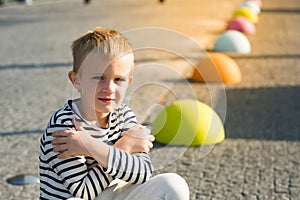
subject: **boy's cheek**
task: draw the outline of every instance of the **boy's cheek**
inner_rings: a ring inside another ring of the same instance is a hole
[[[73,84],[76,90],[80,92],[82,88],[81,87],[80,83],[76,83],[76,82]]]
[[[125,83],[121,85],[116,88],[116,89],[119,93],[123,94],[127,91],[129,84],[127,83]]]

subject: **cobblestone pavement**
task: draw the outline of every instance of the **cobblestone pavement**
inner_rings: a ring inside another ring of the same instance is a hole
[[[39,0],[28,6],[10,3],[0,8],[0,34],[1,38],[0,71],[0,108],[0,147],[1,162],[0,167],[0,199],[38,199],[39,191],[39,184],[20,186],[7,184],[6,179],[19,174],[29,174],[38,175],[38,144],[41,131],[45,126],[52,112],[64,104],[67,99],[74,95],[66,77],[71,65],[70,45],[73,40],[87,30],[99,26],[114,28],[124,31],[135,28],[154,26],[175,30],[194,40],[209,50],[214,40],[222,31],[235,8],[239,5],[240,0],[230,0],[222,1],[212,0],[166,1],[162,6],[156,1],[143,2],[135,0],[121,1],[94,1],[89,5],[83,5],[82,1],[60,0],[55,1]],[[221,143],[213,147],[207,146],[198,147],[168,146],[156,145],[152,152],[153,161],[158,167],[155,173],[175,172],[183,176],[189,184],[192,200],[205,199],[269,199],[300,199],[300,175],[299,171],[300,161],[300,79],[300,42],[299,38],[300,23],[300,4],[298,0],[288,0],[283,2],[279,0],[265,0],[258,24],[256,25],[257,33],[248,37],[253,51],[249,54],[230,54],[240,67],[243,79],[240,84],[223,86],[226,93],[226,116],[225,123],[226,139]],[[211,104],[211,91],[203,84],[179,80],[168,79],[163,75],[157,75],[154,81],[163,82],[167,88],[171,88],[172,93],[156,86],[145,86],[133,94],[130,103],[141,121],[145,120],[146,111],[155,103],[169,104],[177,98],[191,98],[186,86],[191,87],[199,100]],[[181,78],[188,77],[192,68],[181,59],[166,52],[154,52],[148,51],[138,52],[137,65],[156,62],[171,66],[178,72],[184,74]],[[194,49],[187,49],[186,56],[196,63],[198,58],[194,53]],[[137,81],[147,79],[149,74],[141,74]],[[157,41],[162,44],[168,44],[169,40]],[[169,164],[161,164],[164,159]],[[58,90],[71,91],[62,93]]]

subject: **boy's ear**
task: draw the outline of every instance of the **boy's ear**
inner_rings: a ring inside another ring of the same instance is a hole
[[[131,75],[130,74],[129,80],[129,84],[131,84],[133,80],[133,76]]]
[[[77,73],[73,71],[70,71],[68,74],[69,79],[72,83],[75,88],[79,91],[80,89],[80,84],[79,80],[77,76]]]

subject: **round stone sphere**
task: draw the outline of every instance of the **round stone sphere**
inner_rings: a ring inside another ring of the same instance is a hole
[[[236,62],[230,57],[222,53],[218,53],[217,52],[213,53],[209,53],[207,57],[203,58],[196,67],[193,72],[193,74],[191,79],[194,81],[200,82],[221,83],[219,82],[226,84],[235,84],[241,82],[242,78],[242,76],[239,68]]]
[[[255,26],[249,19],[242,16],[238,16],[230,20],[227,25],[226,30],[235,30],[241,32],[245,34],[251,35],[255,34],[256,30],[256,28]]]
[[[165,144],[172,144],[190,146],[197,146],[202,145],[215,144],[220,142],[224,140],[225,136],[223,124],[217,113],[209,106],[199,101],[187,99],[185,100],[177,101],[163,109],[154,120],[152,128],[152,133],[155,137],[156,141]]]
[[[251,22],[255,24],[258,23],[259,19],[258,14],[252,9],[248,7],[241,7],[243,8],[238,8],[233,14],[233,18],[240,16],[242,16],[248,18]]]
[[[260,7],[256,2],[252,1],[244,1],[244,2],[240,4],[239,8],[246,7],[253,9],[254,12],[255,10],[255,13],[259,14],[261,11]]]
[[[251,50],[251,46],[249,41],[247,37],[242,33],[238,31],[234,30],[227,30],[217,38],[214,44],[213,50],[217,52],[232,52],[245,53],[249,53]]]
[[[248,1],[256,3],[260,8],[264,5],[263,4],[261,0],[246,0],[246,3]]]

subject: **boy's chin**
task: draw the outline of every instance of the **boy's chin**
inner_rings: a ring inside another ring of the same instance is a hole
[[[103,105],[96,108],[96,111],[100,113],[109,113],[113,111],[117,106],[116,104],[111,104],[107,105],[103,106]]]

